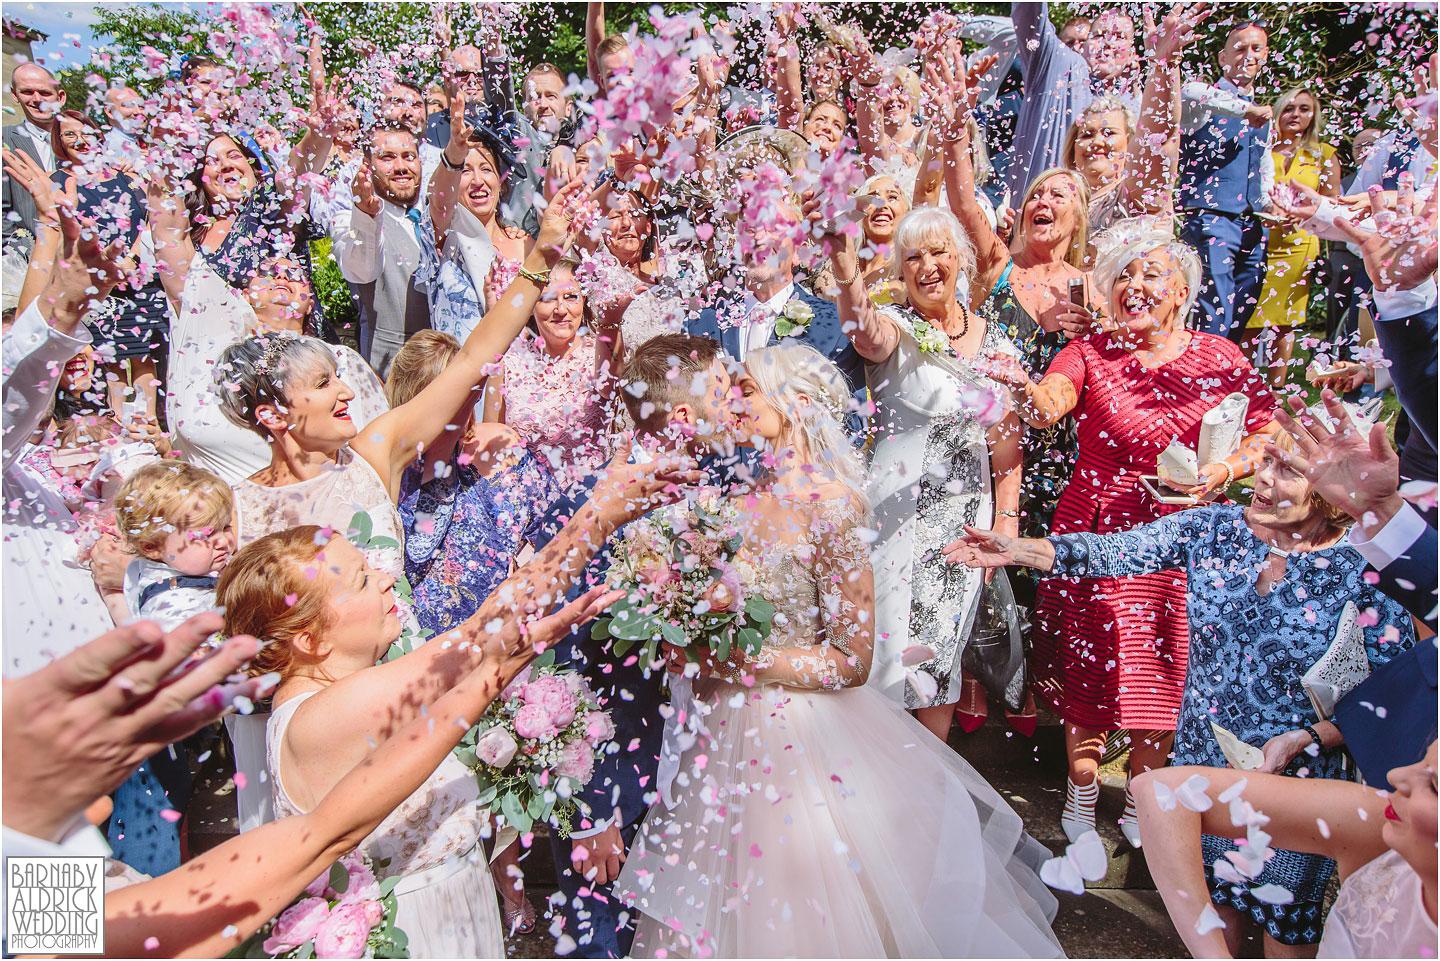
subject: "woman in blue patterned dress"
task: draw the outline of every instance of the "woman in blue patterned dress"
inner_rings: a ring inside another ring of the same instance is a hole
[[[1164,569],[1182,569],[1188,573],[1187,609],[1190,634],[1190,659],[1174,745],[1174,764],[1227,766],[1211,721],[1265,754],[1260,770],[1297,776],[1349,779],[1339,728],[1316,715],[1300,677],[1328,650],[1349,600],[1359,609],[1366,653],[1373,670],[1415,644],[1414,624],[1402,608],[1364,580],[1365,561],[1346,541],[1346,515],[1314,492],[1302,475],[1266,457],[1256,475],[1252,506],[1210,506],[1180,512],[1131,530],[1104,535],[1081,533],[1039,539],[1016,538],[968,528],[966,537],[946,547],[947,559],[977,568],[1019,564],[1066,577],[1133,576]],[[1234,843],[1205,835],[1204,855],[1212,896],[1236,950],[1249,920],[1264,928],[1266,956],[1313,956],[1323,928],[1323,895],[1335,862],[1318,856],[1278,850],[1258,877],[1237,883],[1234,869],[1221,871],[1229,880],[1217,879],[1213,866]],[[1255,896],[1254,890],[1271,883],[1289,891],[1294,901],[1281,905]]]
[[[548,473],[508,426],[476,423],[473,403],[467,403],[457,414],[452,427],[403,474],[398,504],[405,531],[405,573],[411,588],[417,620],[430,633],[439,634],[463,624],[509,574],[518,550],[531,538],[559,491]],[[439,331],[420,331],[396,354],[386,385],[387,399],[395,406],[414,398],[449,362],[461,347],[454,337]]]

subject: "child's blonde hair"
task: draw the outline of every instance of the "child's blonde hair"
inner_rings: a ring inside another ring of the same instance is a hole
[[[181,461],[167,460],[146,465],[126,479],[115,497],[116,522],[121,536],[132,549],[147,556],[161,548],[168,534],[188,526],[222,529],[231,522],[233,511],[233,492],[221,477],[207,470]],[[187,512],[198,500],[199,516],[188,516]]]

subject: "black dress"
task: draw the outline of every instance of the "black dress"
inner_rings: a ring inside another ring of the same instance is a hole
[[[147,358],[163,364],[168,351],[169,307],[165,292],[156,271],[142,267],[128,280],[116,288],[87,320],[97,348],[117,360]],[[104,243],[123,238],[129,247],[137,240],[147,221],[147,207],[143,193],[133,181],[122,174],[111,179],[77,188],[78,208],[83,215],[96,221]],[[63,188],[73,175],[67,170],[58,170],[51,175],[52,182]]]

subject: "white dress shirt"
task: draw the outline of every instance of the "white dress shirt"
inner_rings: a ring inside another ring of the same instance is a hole
[[[767,347],[774,332],[777,319],[794,295],[796,285],[792,282],[785,286],[767,301],[759,302],[751,296],[747,296],[749,306],[739,341],[742,356],[737,359],[744,363],[749,352]]]
[[[47,171],[53,173],[56,168],[56,163],[51,144],[51,136],[49,132],[40,128],[26,119],[19,126],[21,131],[34,142],[38,158]]]

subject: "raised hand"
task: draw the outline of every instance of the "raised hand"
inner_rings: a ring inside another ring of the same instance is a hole
[[[469,138],[474,129],[466,122],[466,99],[464,90],[457,87],[450,100],[450,135],[448,143],[444,149],[446,157],[452,165],[463,166],[469,150]]]
[[[1412,289],[1427,281],[1435,272],[1437,264],[1437,196],[1433,191],[1423,205],[1417,205],[1412,181],[1407,174],[1402,174],[1394,207],[1387,204],[1382,190],[1373,187],[1370,194],[1376,230],[1367,232],[1349,220],[1337,218],[1334,225],[1361,249],[1367,272],[1377,289],[1383,291]]]
[[[239,696],[255,700],[274,688],[274,676],[227,682],[261,647],[253,637],[236,636],[205,657],[193,657],[200,645],[223,625],[219,614],[196,615],[168,634],[151,621],[140,621],[111,631],[20,681],[5,684],[3,703],[4,774],[4,825],[37,837],[56,841],[84,808],[122,783],[144,759],[227,713]]]
[[[1328,426],[1306,408],[1300,398],[1292,397],[1276,410],[1276,420],[1295,442],[1295,451],[1283,450],[1273,444],[1266,444],[1265,453],[1290,468],[1304,475],[1316,492],[1367,527],[1389,518],[1400,508],[1399,481],[1399,459],[1390,444],[1384,422],[1378,422],[1365,431],[1356,425],[1338,397],[1329,389],[1322,392],[1322,402],[1332,423]]]
[[[1214,8],[1208,3],[1177,4],[1171,8],[1161,24],[1157,27],[1151,7],[1148,3],[1144,6],[1145,50],[1149,59],[1172,62],[1192,43],[1197,39],[1196,30],[1197,26],[1212,14]]]
[[[657,508],[682,499],[685,487],[699,484],[705,475],[698,469],[694,459],[686,455],[670,454],[646,464],[627,464],[631,453],[632,441],[625,437],[593,490],[591,501],[604,519],[616,528]]]
[[[586,198],[586,184],[582,178],[576,178],[560,189],[549,202],[545,210],[536,239],[534,249],[540,251],[548,266],[552,267],[563,255],[572,235],[575,218],[580,206]]]
[[[25,188],[33,198],[37,214],[37,220],[52,225],[58,225],[58,203],[56,195],[59,191],[44,168],[24,152],[5,149],[0,152],[5,174]]]
[[[1316,215],[1323,199],[1316,191],[1303,184],[1292,181],[1277,184],[1271,195],[1272,204],[1282,214],[1296,223],[1302,222]]]
[[[362,162],[352,180],[351,186],[355,209],[373,218],[378,215],[381,209],[381,202],[374,190],[371,171],[367,162]]]

